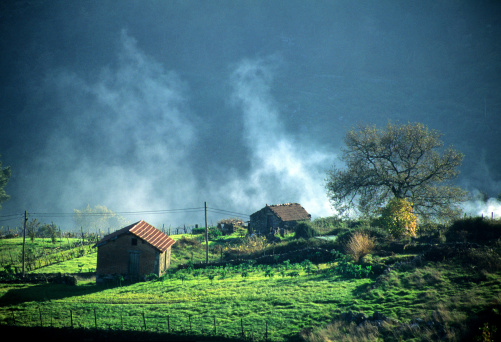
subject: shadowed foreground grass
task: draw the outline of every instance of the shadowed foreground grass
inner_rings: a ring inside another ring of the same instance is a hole
[[[135,283],[127,286],[108,288],[90,283],[76,286],[62,285],[2,285],[0,302],[0,319],[2,323],[33,327],[37,326],[86,329],[144,331],[155,333],[173,333],[179,335],[213,335],[237,339],[243,336],[257,340],[267,338],[274,341],[284,341],[294,339],[314,341],[340,340],[350,332],[362,340],[375,337],[398,341],[403,335],[404,340],[438,340],[443,337],[453,341],[472,332],[468,326],[473,318],[480,318],[487,309],[496,310],[501,302],[501,274],[485,272],[480,274],[459,265],[428,262],[418,266],[405,264],[374,279],[347,279],[335,274],[325,264],[317,274],[307,275],[303,269],[297,276],[280,276],[267,277],[264,270],[248,271],[245,276],[235,271],[224,276],[209,277],[210,272],[188,274],[178,279],[175,273],[155,281]],[[366,324],[364,328],[339,320],[340,314],[348,311],[361,312],[368,316],[376,311],[393,319],[377,329]],[[440,329],[408,332],[410,324],[415,320],[432,321],[440,325]]]

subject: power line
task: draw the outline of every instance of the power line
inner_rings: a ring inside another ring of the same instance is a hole
[[[140,211],[96,212],[87,212],[81,211],[75,212],[28,212],[28,216],[35,216],[41,218],[74,218],[75,216],[86,217],[105,217],[107,216],[112,217],[116,215],[124,216],[133,215],[140,215],[144,214],[153,215],[159,215],[183,213],[188,213],[203,212],[206,207],[192,207],[188,208],[182,208]],[[250,215],[229,210],[207,207],[207,210],[213,213],[227,215],[231,215],[243,217],[250,217]],[[19,214],[0,215],[0,222],[4,222],[22,219],[24,213],[17,213]]]
[[[24,214],[11,214],[9,215],[1,215],[0,218],[0,223],[5,222],[7,222],[17,220],[21,220]]]
[[[0,219],[0,223],[12,221],[16,220],[20,220],[23,218],[20,216],[18,217],[6,219]]]
[[[18,217],[23,215],[22,213],[18,213],[16,214],[4,215],[0,215],[0,219],[3,218],[14,217]]]
[[[232,211],[224,210],[225,209],[210,208],[208,207],[207,209],[213,212],[219,213],[222,214],[236,215],[241,216],[250,217],[250,215],[236,212]]]
[[[179,213],[192,212],[203,211],[203,206],[198,208],[190,208],[168,209],[158,210],[140,211],[106,212],[84,212],[60,213],[62,212],[57,213],[37,212],[29,213],[27,214],[34,215],[41,217],[72,217],[76,215],[79,216],[102,216],[125,215],[150,214],[160,214]]]
[[[172,209],[159,210],[151,211],[147,211],[127,212],[116,212],[116,214],[125,215],[132,214],[130,215],[141,214],[162,214],[169,213],[188,212],[192,212],[203,211],[204,209],[203,207],[200,207],[196,208],[192,208]]]

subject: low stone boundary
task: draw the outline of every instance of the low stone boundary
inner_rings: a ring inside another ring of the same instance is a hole
[[[81,273],[70,273],[66,274],[56,273],[35,273],[27,274],[23,277],[22,275],[17,275],[9,279],[4,279],[0,280],[0,282],[7,283],[35,283],[33,284],[50,283],[61,284],[76,285],[78,280],[91,279],[95,278],[95,272],[83,272]]]

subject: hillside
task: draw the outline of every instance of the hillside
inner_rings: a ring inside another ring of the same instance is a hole
[[[234,236],[212,242],[212,249],[223,246],[219,258],[227,259],[225,264],[203,267],[195,262],[180,263],[163,277],[136,283],[119,282],[99,287],[92,282],[78,282],[76,286],[52,283],[32,284],[3,282],[0,294],[0,329],[7,331],[7,326],[44,327],[48,330],[36,332],[66,339],[71,332],[78,333],[73,339],[119,339],[122,331],[126,332],[126,339],[152,340],[170,337],[176,339],[225,340],[318,341],[336,340],[433,341],[446,340],[467,341],[476,340],[485,341],[496,337],[501,306],[501,291],[500,222],[480,219],[460,220],[450,227],[436,227],[411,241],[392,240],[383,231],[360,222],[343,222],[332,220],[318,220],[312,224],[317,230],[335,235],[337,239],[294,239],[290,237],[274,244],[268,244],[262,239]],[[375,239],[374,248],[356,263],[346,256],[344,246],[356,232],[366,232]],[[174,254],[197,257],[203,255],[203,246],[187,237],[180,237]],[[212,253],[216,262],[218,254]]]

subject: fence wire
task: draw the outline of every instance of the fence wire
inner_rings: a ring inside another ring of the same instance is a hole
[[[233,338],[244,338],[254,340],[279,341],[283,339],[281,335],[286,327],[280,320],[273,321],[262,317],[256,314],[238,318],[234,317],[224,317],[207,314],[194,315],[186,313],[169,312],[168,305],[108,304],[94,305],[88,303],[84,304],[78,304],[70,308],[66,305],[60,307],[56,304],[26,307],[13,309],[0,309],[0,325],[6,326],[29,327],[40,327],[86,329],[123,331],[140,331],[186,335],[198,335],[217,336]]]

